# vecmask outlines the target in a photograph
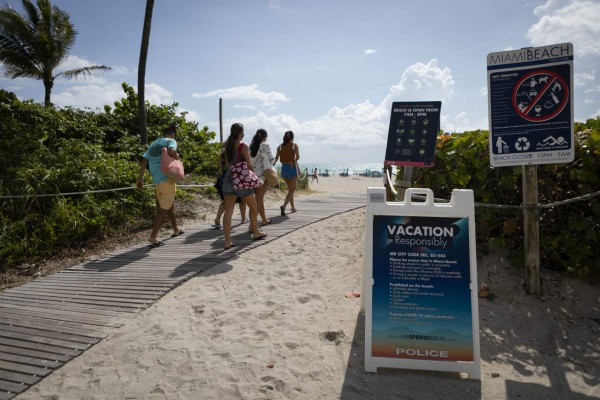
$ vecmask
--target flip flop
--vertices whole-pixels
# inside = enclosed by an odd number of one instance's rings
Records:
[[[164,244],[164,242],[159,240],[158,242],[152,243],[149,244],[148,247],[149,248],[151,249],[163,246]]]
[[[283,206],[280,206],[281,214],[281,216],[285,216],[286,214],[285,215],[285,210]]]
[[[217,223],[211,225],[211,227],[213,227],[215,229],[221,229],[222,227],[222,225],[220,224],[215,224]]]
[[[298,211],[295,209],[291,209],[291,213],[294,213]]]
[[[185,234],[185,231],[181,229],[180,229],[177,234],[172,234],[171,236],[172,238]]]
[[[270,220],[272,219],[268,219],[266,223],[261,223],[261,227],[262,226],[270,225],[272,221]]]
[[[265,239],[263,238],[267,237],[267,233],[262,233],[261,235],[257,237],[253,237],[252,239],[253,241]]]
[[[236,246],[236,245],[232,243],[231,245],[227,246],[224,247],[224,250],[229,250],[231,248]]]

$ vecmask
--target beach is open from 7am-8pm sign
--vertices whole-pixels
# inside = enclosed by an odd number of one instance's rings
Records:
[[[465,372],[472,379],[480,379],[479,331],[476,290],[476,267],[473,192],[464,190],[454,190],[450,203],[433,203],[433,193],[428,189],[408,189],[404,202],[385,202],[385,190],[369,187],[367,210],[367,236],[365,254],[365,269],[366,319],[365,370],[373,373],[380,367]],[[412,202],[412,194],[425,195],[426,201]]]

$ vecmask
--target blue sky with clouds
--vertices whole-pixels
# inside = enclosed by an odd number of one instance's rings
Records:
[[[219,132],[219,98],[223,99],[224,135],[232,122],[242,121],[250,134],[259,128],[267,128],[272,143],[278,143],[286,130],[294,130],[303,162],[383,162],[392,101],[442,101],[442,129],[449,132],[488,128],[487,66],[486,55],[491,52],[568,42],[574,45],[574,81],[575,121],[582,121],[600,114],[600,0],[491,1],[487,0],[372,0],[223,0],[217,1],[155,0],[146,76],[146,95],[149,102],[169,104],[175,102],[201,125]],[[145,5],[145,0],[52,0],[54,4],[68,12],[79,33],[64,69],[95,64],[109,65],[112,69],[101,77],[87,80],[56,80],[52,101],[58,106],[101,107],[123,97],[121,82],[137,87],[137,70]],[[0,78],[0,87],[14,92],[21,98],[43,102],[43,85],[39,80]],[[21,0],[6,0],[2,2],[20,10]]]

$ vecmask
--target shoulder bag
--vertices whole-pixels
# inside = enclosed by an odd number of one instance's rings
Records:
[[[244,161],[241,154],[242,144],[238,147],[237,158],[237,162],[230,166],[230,172],[233,185],[233,188],[237,190],[254,189],[260,187],[263,183],[254,172],[249,169],[246,161]]]
[[[276,187],[279,185],[279,179],[277,171],[271,163],[268,156],[264,150],[264,148],[261,148],[263,161],[263,171],[265,180],[269,186]]]
[[[175,159],[170,156],[166,147],[163,147],[161,154],[161,170],[164,174],[175,182],[179,182],[183,181],[185,177],[184,168],[182,161]]]

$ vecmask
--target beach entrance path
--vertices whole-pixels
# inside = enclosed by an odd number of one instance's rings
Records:
[[[114,332],[129,318],[133,318],[180,284],[199,273],[234,257],[242,257],[244,252],[267,243],[305,226],[335,215],[366,206],[366,193],[323,197],[305,197],[297,201],[299,211],[285,216],[279,216],[279,209],[267,209],[267,215],[271,216],[272,224],[261,228],[269,236],[263,240],[253,241],[246,224],[232,226],[232,239],[236,246],[224,251],[223,231],[207,226],[178,237],[165,239],[165,246],[152,249],[143,244],[106,255],[100,259],[79,264],[60,272],[5,291],[0,296],[0,400],[13,398]]]

